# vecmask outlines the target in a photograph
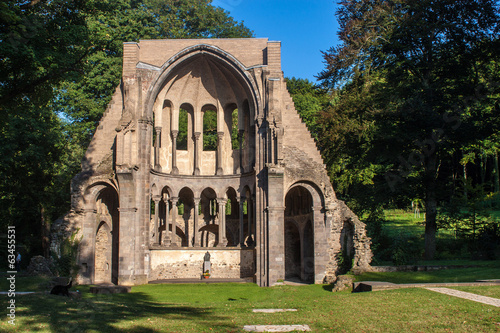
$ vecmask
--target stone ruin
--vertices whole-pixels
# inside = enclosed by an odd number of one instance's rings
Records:
[[[364,224],[335,195],[320,154],[308,130],[298,114],[287,90],[281,67],[281,43],[261,38],[244,39],[148,40],[124,44],[123,76],[98,127],[82,162],[82,171],[72,182],[72,205],[70,213],[56,224],[55,242],[76,232],[79,242],[79,283],[111,283],[123,285],[143,284],[157,279],[202,278],[204,254],[209,250],[211,257],[211,278],[251,279],[261,286],[270,286],[287,279],[298,279],[312,283],[334,282],[339,272],[339,257],[352,259],[354,271],[368,270],[372,255]]]

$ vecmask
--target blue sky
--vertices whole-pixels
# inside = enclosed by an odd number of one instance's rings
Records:
[[[335,15],[336,5],[335,0],[213,0],[212,4],[228,11],[237,21],[244,21],[245,26],[254,31],[255,37],[267,38],[274,40],[281,41],[282,51],[282,67],[285,77],[291,77],[304,78],[316,83],[314,76],[324,69],[324,65],[321,51],[325,51],[338,43],[337,33],[338,27]]]

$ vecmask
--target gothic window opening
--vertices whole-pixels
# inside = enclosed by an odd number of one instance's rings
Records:
[[[188,148],[188,128],[189,118],[188,113],[189,112],[182,108],[179,111],[179,126],[177,140],[177,150],[187,150]]]
[[[217,151],[217,141],[218,143],[217,136],[217,111],[209,106],[208,107],[204,107],[203,112],[203,151]]]

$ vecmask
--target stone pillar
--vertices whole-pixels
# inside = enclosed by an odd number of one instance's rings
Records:
[[[253,215],[252,212],[253,210],[254,200],[250,199],[248,200],[247,201],[247,212],[248,232],[248,239],[247,246],[251,247],[250,246],[254,243],[252,238],[252,234],[255,234],[254,228],[252,228],[252,226],[255,227],[252,219]]]
[[[201,133],[199,132],[195,132],[193,136],[194,144],[194,170],[193,174],[196,175],[200,175],[200,169],[199,146],[199,140]]]
[[[159,217],[159,203],[161,198],[159,195],[155,195],[154,197],[153,195],[154,206],[155,211],[154,218],[154,240],[153,244],[156,245],[160,244],[159,243]]]
[[[172,219],[172,227],[171,242],[171,246],[175,247],[180,245],[177,242],[176,230],[177,226],[177,222],[178,210],[177,205],[179,198],[177,197],[173,197],[171,198],[172,206],[172,215],[171,213]]]
[[[155,127],[156,135],[154,146],[154,169],[157,171],[161,171],[160,158],[160,148],[161,136],[161,132],[162,128],[160,127]]]
[[[176,145],[178,133],[178,130],[173,130],[171,131],[172,139],[172,169],[171,174],[177,175],[178,173],[179,175],[179,171],[177,167],[176,158]]]
[[[240,166],[239,171],[242,175],[244,173],[243,158],[243,142],[244,130],[239,130],[239,137],[238,135],[239,143],[239,162]]]
[[[226,219],[225,208],[227,201],[226,199],[222,199],[218,198],[217,201],[218,201],[219,211],[219,238],[218,247],[226,247],[227,245],[226,232]]]
[[[239,206],[239,245],[240,247],[244,247],[244,214],[243,209],[244,207],[245,197],[241,197],[240,199]]]
[[[169,217],[169,211],[170,207],[169,203],[168,194],[164,193],[163,198],[163,203],[164,201],[166,207],[165,212],[165,217],[164,221],[165,225],[165,229],[164,233],[165,237],[162,237],[162,244],[165,246],[170,246],[171,244],[171,238],[169,232],[169,224],[170,226]]]
[[[223,175],[222,160],[223,162],[223,146],[224,132],[217,132],[217,164],[216,175]]]
[[[200,241],[198,233],[199,213],[198,215],[199,210],[200,198],[194,198],[194,220],[193,235],[194,239],[193,246],[195,247],[199,247],[200,245]]]

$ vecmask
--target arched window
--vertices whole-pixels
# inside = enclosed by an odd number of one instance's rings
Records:
[[[179,111],[179,130],[177,140],[177,150],[187,150],[188,142],[188,112],[184,109],[181,108]]]
[[[202,111],[203,111],[203,151],[217,151],[217,113],[215,109],[209,108],[204,107]]]
[[[231,123],[231,137],[232,149],[235,150],[240,148],[239,145],[239,135],[238,116],[238,109],[236,109],[232,112]]]

